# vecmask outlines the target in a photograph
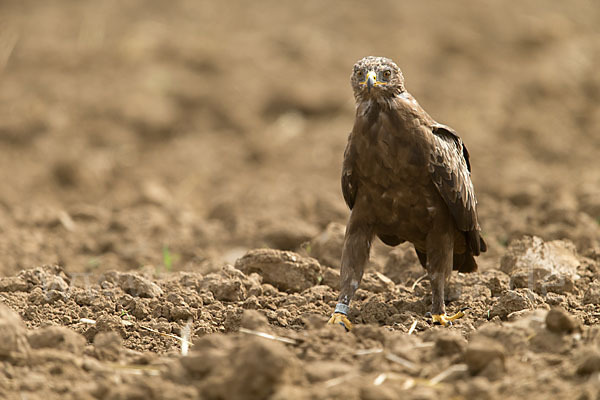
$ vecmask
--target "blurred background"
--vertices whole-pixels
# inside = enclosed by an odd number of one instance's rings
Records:
[[[509,241],[526,233],[573,240],[581,254],[598,252],[600,233],[600,29],[600,7],[596,1],[526,0],[509,4],[497,0],[397,2],[323,1],[92,1],[57,0],[50,2],[3,0],[0,4],[0,271],[4,275],[41,264],[60,263],[69,271],[97,271],[139,268],[146,265],[177,270],[207,270],[240,256],[246,249],[261,246],[296,249],[332,222],[345,223],[348,213],[341,195],[339,179],[343,149],[354,118],[354,102],[348,79],[355,61],[370,54],[392,58],[403,69],[408,89],[435,119],[456,129],[469,147],[481,221],[491,251],[480,261],[484,268],[497,265]]]

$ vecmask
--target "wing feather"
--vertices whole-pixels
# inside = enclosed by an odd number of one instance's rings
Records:
[[[459,137],[451,128],[438,124],[433,127],[434,141],[429,159],[429,171],[433,181],[440,194],[446,203],[452,215],[459,230],[467,232],[480,230],[476,207],[477,203],[470,175],[469,153]]]
[[[353,168],[355,156],[354,149],[352,145],[351,135],[350,134],[344,154],[344,158],[342,166],[342,170],[341,183],[343,196],[346,203],[350,210],[353,209],[356,198],[358,182],[357,178],[353,173]]]

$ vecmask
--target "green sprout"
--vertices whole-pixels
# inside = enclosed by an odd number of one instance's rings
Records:
[[[129,310],[123,309],[122,310],[120,316],[121,319],[123,319],[123,317],[127,317],[127,320],[131,320],[131,316],[128,311]]]
[[[173,264],[173,258],[169,250],[168,246],[164,245],[162,253],[163,253],[163,263],[166,270],[169,274],[172,270]]]
[[[98,257],[92,257],[87,261],[86,268],[88,271],[94,270],[100,266],[100,258]]]

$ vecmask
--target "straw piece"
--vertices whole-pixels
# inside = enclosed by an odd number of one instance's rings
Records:
[[[373,385],[378,386],[382,384],[387,378],[387,374],[385,373],[380,373],[375,379],[373,383]]]
[[[419,343],[414,345],[415,348],[427,348],[432,347],[436,344],[433,342],[425,342],[423,343]]]
[[[468,368],[466,364],[457,364],[451,366],[437,375],[431,379],[430,378],[430,382],[432,385],[436,385],[441,382],[442,382],[447,378],[453,374],[458,372],[459,373],[465,372],[469,369]]]
[[[408,332],[408,335],[411,335],[414,331],[417,325],[418,320],[415,320],[412,324]]]
[[[370,349],[365,349],[356,351],[354,354],[358,356],[363,355],[374,354],[383,352],[383,349],[379,348],[374,348]]]
[[[414,291],[416,287],[422,280],[428,276],[428,274],[424,274],[424,275],[418,278],[413,284],[411,288]]]
[[[392,353],[387,353],[385,356],[387,360],[394,362],[403,366],[409,369],[413,370],[417,369],[416,365],[413,363],[407,360]]]
[[[343,383],[353,377],[353,375],[352,374],[348,374],[346,375],[342,375],[338,377],[330,379],[324,382],[324,387],[326,388],[330,388],[334,386],[336,386]]]
[[[176,335],[164,333],[148,327],[142,325],[138,325],[140,328],[149,331],[163,336],[172,338],[180,341],[183,343],[184,341],[188,343],[188,345],[192,345],[194,344],[185,339]]]
[[[238,332],[240,332],[253,335],[272,340],[274,340],[289,344],[297,344],[297,341],[293,339],[273,335],[266,333],[240,327]]]
[[[181,353],[184,357],[188,354],[191,335],[191,331],[192,321],[191,318],[182,329],[181,351]]]

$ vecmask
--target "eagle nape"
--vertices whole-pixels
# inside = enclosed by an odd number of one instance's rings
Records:
[[[434,121],[405,88],[402,72],[392,60],[381,57],[366,57],[356,62],[351,78],[356,104],[355,120],[344,154],[341,183],[344,200],[351,210],[343,245],[340,275],[340,292],[337,305],[328,323],[343,325],[348,331],[353,327],[347,316],[350,303],[361,282],[365,265],[369,257],[372,240],[378,236],[386,245],[395,246],[406,241],[413,244],[421,265],[425,268],[430,279],[432,299],[431,316],[433,324],[448,326],[465,315],[464,309],[452,315],[446,315],[444,299],[445,290],[453,270],[465,273],[477,271],[475,257],[488,248],[480,233],[475,193],[471,179],[471,168],[468,150],[454,129]]]

